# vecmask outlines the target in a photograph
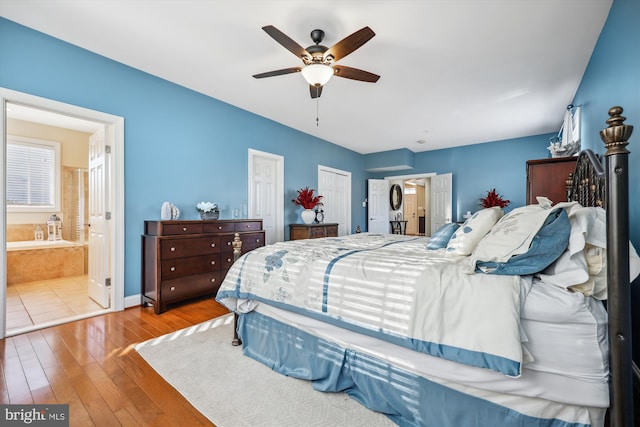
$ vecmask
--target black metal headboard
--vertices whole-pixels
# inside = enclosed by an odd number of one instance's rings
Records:
[[[591,150],[587,149],[580,152],[576,164],[575,171],[569,175],[567,182],[567,201],[578,201],[582,206],[598,206],[606,209],[606,199],[605,195],[606,183],[606,172],[602,164],[601,156],[595,154]]]

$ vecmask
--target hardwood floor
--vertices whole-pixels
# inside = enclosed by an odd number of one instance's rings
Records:
[[[0,402],[13,404],[56,403],[69,404],[70,426],[212,426],[211,422],[197,411],[143,360],[132,347],[136,344],[225,314],[229,311],[210,297],[198,301],[177,306],[157,316],[151,308],[133,307],[121,312],[111,313],[19,335],[0,340]]]

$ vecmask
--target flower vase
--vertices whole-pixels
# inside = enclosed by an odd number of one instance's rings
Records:
[[[200,214],[201,219],[204,220],[217,220],[219,217],[219,211],[213,211],[205,212],[201,211]]]
[[[301,217],[304,224],[312,224],[315,218],[315,214],[314,210],[310,209],[306,209],[301,212]]]

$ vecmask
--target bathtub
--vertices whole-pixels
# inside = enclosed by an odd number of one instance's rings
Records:
[[[7,261],[7,285],[23,283],[65,277],[78,276],[86,274],[85,255],[88,249],[86,244],[60,240],[51,241],[47,240],[35,241],[18,241],[6,243]]]
[[[48,248],[58,248],[65,247],[82,246],[82,243],[77,243],[64,240],[56,240],[52,241],[46,240],[37,241],[36,239],[32,241],[23,241],[7,242],[7,252],[13,251],[28,250]]]

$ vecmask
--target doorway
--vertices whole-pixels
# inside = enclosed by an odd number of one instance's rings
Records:
[[[102,253],[101,248],[92,251],[85,240],[91,240],[86,217],[90,212],[87,188],[88,181],[92,181],[87,156],[84,164],[65,164],[64,157],[73,158],[73,145],[61,149],[60,201],[55,204],[65,227],[60,226],[62,237],[49,242],[47,231],[42,233],[40,242],[55,247],[45,249],[37,246],[34,254],[43,258],[31,261],[41,266],[40,277],[22,276],[27,282],[17,283],[14,276],[9,277],[13,263],[8,260],[15,244],[7,241],[25,240],[27,246],[34,246],[39,236],[36,232],[25,233],[26,228],[47,224],[51,218],[42,212],[16,212],[13,206],[7,207],[6,180],[1,187],[2,199],[0,241],[4,247],[2,263],[5,267],[0,288],[2,307],[0,318],[0,338],[112,311],[124,309],[123,208],[123,148],[124,138],[122,118],[5,89],[0,89],[0,99],[4,117],[1,127],[3,150],[7,151],[8,135],[15,133],[38,133],[44,139],[54,140],[67,139],[71,135],[94,134],[96,129],[104,130],[105,140],[111,151],[106,178],[104,194],[109,194],[101,204],[112,218],[107,226],[112,239],[104,252],[106,256],[98,262],[102,266],[100,287],[109,297],[105,308],[90,299],[91,277],[88,272],[91,259]],[[3,181],[6,177],[6,163],[1,162]],[[43,137],[47,132],[55,132],[49,139]],[[64,253],[58,254],[49,250],[64,249]],[[62,257],[63,261],[56,264],[55,257]],[[81,271],[77,271],[78,263],[82,263]],[[81,259],[74,258],[79,252]]]
[[[398,184],[404,191],[401,211],[402,219],[407,220],[407,234],[422,235],[429,236],[445,222],[450,222],[452,217],[452,173],[442,174],[429,173],[412,175],[384,177],[390,184]],[[410,222],[416,224],[410,228]]]

